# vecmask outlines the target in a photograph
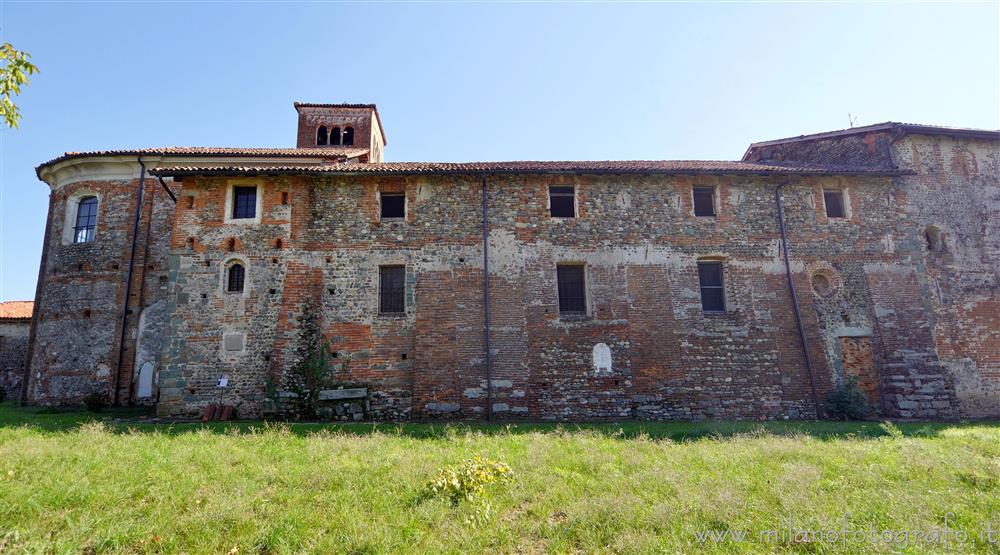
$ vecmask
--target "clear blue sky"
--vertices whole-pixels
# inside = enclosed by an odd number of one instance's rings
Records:
[[[296,119],[292,101],[378,103],[389,141],[387,161],[553,160],[574,159],[739,159],[749,142],[847,127],[850,112],[859,126],[888,120],[997,129],[1000,125],[1000,11],[997,3],[885,4],[778,3],[558,4],[170,3],[41,3],[0,1],[2,39],[30,52],[42,71],[18,100],[24,117],[20,131],[2,130],[0,180],[0,300],[33,299],[49,189],[35,178],[34,166],[66,151],[174,145],[231,146],[294,146]]]

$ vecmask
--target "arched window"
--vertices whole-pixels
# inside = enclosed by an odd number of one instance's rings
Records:
[[[341,129],[338,127],[333,127],[330,131],[330,136],[329,145],[341,145]]]
[[[343,134],[343,138],[342,145],[354,145],[354,131],[352,127],[349,126],[344,128]]]
[[[96,224],[98,201],[97,197],[93,196],[88,196],[80,199],[78,204],[76,222],[74,229],[74,243],[84,243],[93,241]]]
[[[227,279],[227,292],[244,292],[245,273],[245,269],[243,265],[237,263],[229,267]]]
[[[324,126],[320,126],[317,131],[317,135],[316,144],[319,145],[327,145],[328,141],[328,129]]]

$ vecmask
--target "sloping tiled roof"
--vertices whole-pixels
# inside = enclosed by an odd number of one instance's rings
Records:
[[[752,143],[748,150],[757,147],[800,141],[805,141],[851,135],[855,135],[881,131],[894,131],[904,134],[916,134],[939,135],[1000,140],[1000,130],[994,130],[940,126],[897,122],[890,121],[871,125],[803,135],[772,140],[760,141]]]
[[[33,305],[33,301],[10,301],[6,302],[0,302],[0,320],[17,319],[29,319],[32,317]]]
[[[880,175],[897,175],[903,173],[879,168],[800,165],[782,165],[729,161],[521,161],[499,162],[437,163],[410,162],[349,164],[335,164],[319,166],[291,165],[253,167],[249,166],[196,166],[161,168],[151,170],[151,174],[167,176],[225,174],[371,174],[375,175],[504,173],[512,174],[567,173],[600,174],[734,174],[757,175],[780,174],[842,175],[857,174]]]
[[[166,156],[170,155],[179,156],[207,157],[218,156],[273,157],[337,159],[355,157],[368,152],[367,148],[353,147],[294,148],[236,147],[186,147],[173,146],[169,147],[69,152],[41,164],[36,168],[36,172],[49,165],[73,158],[96,156]]]

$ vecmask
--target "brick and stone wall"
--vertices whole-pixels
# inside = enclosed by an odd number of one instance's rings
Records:
[[[16,400],[20,398],[22,378],[27,355],[27,348],[30,325],[30,319],[0,319],[0,387],[8,400]]]

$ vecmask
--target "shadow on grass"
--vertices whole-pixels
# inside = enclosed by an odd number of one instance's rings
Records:
[[[587,432],[623,439],[642,437],[658,440],[687,441],[709,438],[722,438],[742,434],[804,435],[823,440],[852,438],[871,439],[891,435],[880,422],[868,421],[735,421],[667,422],[629,421],[584,423],[498,422],[408,423],[326,423],[243,421],[201,423],[197,422],[152,422],[152,413],[149,409],[119,408],[93,413],[76,410],[59,410],[22,407],[0,402],[0,429],[23,426],[49,432],[71,431],[91,422],[99,421],[121,432],[181,434],[204,430],[222,434],[256,431],[266,426],[281,426],[297,436],[306,436],[323,432],[364,436],[378,433],[420,439],[441,439],[468,434],[501,435],[506,434]],[[1000,427],[1000,421],[968,423],[922,422],[895,423],[894,427],[907,437],[932,437],[947,429],[974,426]]]

